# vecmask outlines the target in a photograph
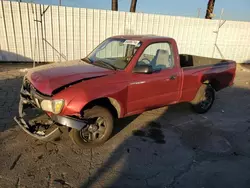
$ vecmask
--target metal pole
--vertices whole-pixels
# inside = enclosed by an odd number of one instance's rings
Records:
[[[6,37],[5,40],[6,38],[7,50],[10,51],[9,44],[9,35],[7,31],[6,20],[4,7],[3,2],[3,0],[1,0],[1,4],[3,17],[3,21],[5,36]]]
[[[16,54],[17,61],[18,61],[18,57],[17,53],[18,55],[17,46],[17,41],[16,32],[14,20],[14,15],[12,7],[12,1],[8,2],[10,3],[11,17],[12,25],[12,29],[14,37],[15,50]]]
[[[222,16],[224,12],[224,8],[222,8],[221,11],[220,17],[218,25],[218,28],[216,32],[215,30],[216,36],[214,45],[213,54],[212,52],[212,57],[214,57],[215,49],[216,48],[217,48],[222,58],[224,58],[222,53],[220,51],[217,45],[218,35],[219,37],[219,32],[220,28],[224,23],[221,25]]]
[[[220,20],[219,25],[221,22],[222,16],[224,12],[224,7],[223,9],[222,7],[220,16]]]
[[[197,9],[198,13],[197,17],[200,18],[200,14],[201,8],[199,8]]]
[[[34,50],[33,59],[34,57],[33,62],[33,67],[35,67],[36,60],[34,59],[36,59],[37,49],[37,31],[35,21],[35,17],[34,13],[35,15],[34,8],[34,4],[33,3],[31,4],[33,19],[33,27],[35,32],[35,36],[34,40],[35,38],[34,45],[35,49]]]

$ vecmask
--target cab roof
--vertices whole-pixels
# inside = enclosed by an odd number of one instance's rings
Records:
[[[123,38],[129,40],[137,40],[142,42],[147,40],[151,40],[170,39],[169,37],[160,36],[154,35],[116,35],[118,36],[114,36],[110,38]]]

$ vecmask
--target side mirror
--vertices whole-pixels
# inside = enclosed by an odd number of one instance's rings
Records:
[[[145,65],[147,64],[143,65],[139,65],[135,67],[134,68],[133,72],[135,73],[148,74],[152,74],[153,73],[153,69],[151,65]]]

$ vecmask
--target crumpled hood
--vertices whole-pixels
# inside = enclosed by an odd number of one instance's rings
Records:
[[[58,63],[54,63],[37,67],[34,68],[29,71],[26,76],[27,78],[37,90],[44,94],[48,95],[52,95],[52,93],[54,90],[69,84],[80,80],[89,79],[93,77],[105,76],[106,75],[111,74],[115,71],[100,67],[89,64],[81,60],[72,60],[74,61],[70,61]]]

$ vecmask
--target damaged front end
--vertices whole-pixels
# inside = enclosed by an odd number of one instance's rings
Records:
[[[87,126],[87,121],[78,119],[66,116],[62,116],[51,113],[44,112],[41,107],[42,101],[52,100],[50,96],[43,95],[36,90],[26,78],[24,81],[20,93],[19,112],[19,116],[14,118],[18,125],[27,133],[37,139],[45,141],[50,141],[54,140],[59,137],[62,133],[60,127],[65,126],[79,130]]]

